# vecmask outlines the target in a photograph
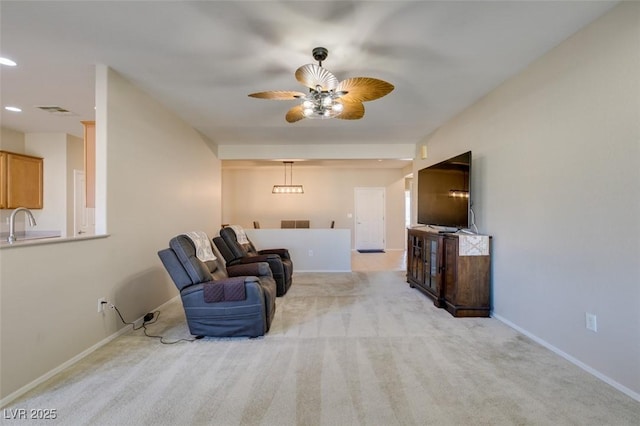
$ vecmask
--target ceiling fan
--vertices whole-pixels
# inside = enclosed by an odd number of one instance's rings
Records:
[[[300,104],[290,109],[286,115],[287,122],[293,123],[305,118],[316,119],[335,118],[349,120],[361,119],[364,115],[364,107],[363,102],[378,99],[390,93],[395,87],[391,84],[382,80],[366,77],[355,77],[340,81],[330,72],[322,67],[322,62],[328,57],[328,50],[323,47],[317,47],[312,50],[313,58],[318,61],[318,65],[312,64],[303,65],[295,71],[295,77],[301,84],[309,88],[309,93],[294,91],[268,91],[249,94],[250,97],[273,100],[300,100]]]

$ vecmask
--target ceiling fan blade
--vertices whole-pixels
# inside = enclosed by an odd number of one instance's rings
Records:
[[[360,102],[371,101],[382,97],[388,94],[394,89],[393,85],[385,81],[373,78],[365,77],[357,77],[344,80],[340,82],[336,90],[349,92],[341,98],[346,102]]]
[[[286,121],[290,123],[293,123],[305,118],[302,105],[297,105],[289,110],[286,115]]]
[[[263,92],[259,92],[250,94],[248,96],[256,98],[266,99],[273,100],[295,100],[306,96],[306,94],[301,92],[293,91],[267,91]]]
[[[365,111],[364,105],[360,102],[343,102],[344,110],[338,115],[334,118],[349,120],[361,119],[364,115]]]
[[[296,79],[303,85],[315,90],[317,86],[320,86],[323,91],[333,90],[338,86],[339,82],[337,78],[332,73],[317,65],[313,64],[307,64],[297,69],[295,73]]]

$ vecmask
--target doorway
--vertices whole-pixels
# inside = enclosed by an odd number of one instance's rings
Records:
[[[95,232],[95,228],[94,209],[86,207],[86,180],[85,171],[74,169],[74,236],[87,235],[93,235]]]
[[[355,250],[384,250],[385,246],[384,234],[385,232],[385,188],[355,188]]]

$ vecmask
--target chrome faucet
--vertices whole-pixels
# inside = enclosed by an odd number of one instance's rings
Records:
[[[7,241],[11,244],[16,240],[15,233],[15,217],[18,212],[24,211],[28,218],[31,227],[36,226],[36,222],[30,210],[26,208],[22,207],[18,207],[12,212],[10,216],[9,227],[9,235]]]

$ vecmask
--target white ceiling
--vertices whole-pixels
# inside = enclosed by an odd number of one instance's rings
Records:
[[[617,3],[609,1],[317,1],[144,1],[0,1],[0,55],[16,60],[18,67],[1,66],[1,104],[22,107],[22,114],[2,110],[1,125],[24,132],[64,132],[82,136],[80,121],[93,119],[94,95],[94,63],[107,64],[153,96],[218,145],[313,144],[415,144],[458,113]],[[305,90],[293,76],[299,66],[314,62],[310,51],[319,45],[329,49],[329,55],[322,65],[341,79],[365,75],[394,83],[395,90],[381,99],[365,103],[366,113],[362,120],[305,120],[289,125],[284,117],[292,102],[248,98],[248,93],[271,90]],[[74,113],[70,116],[56,116],[34,108],[40,105],[57,105]]]

